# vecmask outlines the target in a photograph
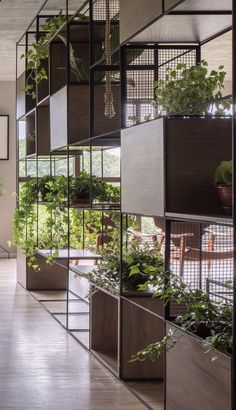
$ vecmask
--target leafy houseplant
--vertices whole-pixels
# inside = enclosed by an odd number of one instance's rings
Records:
[[[185,332],[190,332],[203,339],[202,343],[205,347],[218,350],[226,354],[231,354],[232,350],[232,306],[230,303],[218,302],[211,300],[208,294],[199,289],[193,289],[188,285],[182,282],[179,277],[169,273],[165,280],[169,281],[170,285],[165,287],[164,282],[159,281],[156,285],[155,297],[159,297],[167,303],[173,301],[185,307],[185,313],[175,319],[175,323],[180,326],[183,332],[179,337],[174,336],[176,332],[172,331],[161,341],[150,344],[136,354],[132,356],[130,362],[141,361],[148,359],[154,361],[158,360],[162,352],[173,348],[180,338],[184,336]]]
[[[216,169],[214,178],[214,182],[221,202],[224,207],[228,208],[232,208],[232,161],[222,161],[218,166]]]
[[[156,99],[155,103],[157,107],[158,115],[165,113],[168,115],[172,113],[176,113],[190,115],[210,115],[215,107],[214,115],[223,115],[226,109],[230,108],[230,102],[222,100],[222,92],[221,92],[226,74],[223,64],[216,70],[208,71],[208,64],[205,60],[201,60],[197,65],[187,68],[186,64],[177,64],[176,69],[168,68],[165,78],[159,80],[154,83],[154,87]]]
[[[122,268],[123,290],[136,290],[134,291],[140,290],[149,291],[149,286],[144,286],[148,282],[150,286],[153,279],[156,283],[156,278],[163,274],[164,268],[164,262],[162,254],[160,253],[158,249],[151,249],[148,245],[141,247],[136,241],[131,244],[129,249],[123,254]]]
[[[91,177],[86,171],[82,171],[78,176],[72,177],[71,181],[70,190],[70,198],[71,204],[89,204],[91,196],[92,194],[93,200],[100,202],[109,202],[107,203],[119,202],[120,195],[120,191],[119,187],[113,187],[112,185],[105,182],[93,175]]]
[[[91,195],[90,196],[91,185],[91,181],[90,176],[87,172],[83,171],[80,174],[72,179],[70,189],[70,201],[72,205],[79,204],[89,204]]]
[[[159,251],[154,249],[151,249],[147,246],[140,248],[138,243],[133,242],[127,251],[123,253],[123,260],[121,265],[119,253],[116,248],[112,251],[111,249],[104,252],[102,260],[95,270],[91,271],[87,279],[96,284],[108,290],[112,293],[118,293],[120,272],[122,269],[122,274],[123,290],[126,291],[130,290],[132,291],[136,291],[149,281],[150,285],[152,280],[156,280],[163,275],[164,265],[163,258]]]

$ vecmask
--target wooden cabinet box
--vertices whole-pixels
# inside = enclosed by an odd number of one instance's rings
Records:
[[[213,216],[218,215],[225,215],[220,203],[214,184],[214,175],[217,165],[223,160],[230,160],[232,156],[232,122],[231,118],[172,117],[163,119],[159,119],[128,128],[122,131],[121,143],[122,163],[121,171],[122,185],[122,212],[162,217],[165,213],[198,214]]]
[[[118,299],[101,290],[99,290],[94,287],[92,296],[90,302],[91,311],[90,332],[90,344],[92,352],[96,354],[111,370],[118,374]]]
[[[41,270],[36,271],[27,265],[27,260],[26,256],[22,250],[19,247],[17,250],[17,280],[22,286],[28,290],[66,290],[67,286],[67,270],[61,266],[54,264],[50,265],[46,263],[46,259],[41,255],[37,255],[37,261]]]
[[[141,214],[149,216],[164,216],[164,144],[163,146],[164,137],[163,133],[164,131],[163,120],[158,120],[145,123],[123,130],[121,134],[121,189],[122,211],[128,213],[137,214]]]
[[[127,300],[123,299],[121,303],[121,378],[125,380],[134,379],[163,379],[163,358],[161,357],[158,363],[154,363],[149,360],[143,362],[129,363],[130,357],[151,343],[162,340],[164,333],[164,324],[163,320],[146,311],[140,306],[140,307]],[[163,313],[163,302],[155,299],[148,298],[148,305],[143,304],[143,305],[161,316]],[[159,311],[157,313],[157,305],[159,301]],[[153,304],[153,308],[151,307],[151,303]]]
[[[172,349],[167,352],[166,359],[166,410],[206,410],[210,409],[219,410],[231,410],[231,358],[219,352],[210,352],[206,353],[206,348],[204,349],[201,344],[201,340],[194,337],[188,334],[184,333]],[[176,337],[182,334],[180,329],[174,326],[167,324],[167,333],[171,327],[175,332]],[[212,361],[212,356],[217,356],[216,360]]]

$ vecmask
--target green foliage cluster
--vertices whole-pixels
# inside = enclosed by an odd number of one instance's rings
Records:
[[[155,103],[159,114],[165,113],[168,115],[172,113],[191,115],[206,115],[210,114],[214,111],[214,115],[223,115],[226,109],[230,108],[230,102],[222,99],[222,93],[221,91],[224,87],[224,82],[226,74],[223,64],[216,70],[208,71],[208,65],[207,61],[203,60],[196,65],[189,68],[188,69],[186,64],[177,64],[176,69],[167,68],[165,79],[160,79],[154,83],[154,87],[156,99]]]
[[[157,277],[162,276],[164,269],[164,263],[163,256],[158,248],[152,248],[147,244],[141,247],[137,241],[133,241],[128,250],[124,252],[122,264],[122,272],[123,284],[124,290],[150,290],[145,285],[148,281],[148,285],[153,279],[156,283]]]
[[[21,185],[19,196],[19,206],[16,208],[13,223],[13,235],[12,242],[24,250],[28,259],[28,264],[36,270],[38,269],[36,254],[38,249],[53,250],[47,257],[47,262],[51,263],[57,258],[59,250],[68,247],[68,225],[70,221],[71,246],[80,247],[82,242],[82,237],[85,237],[85,246],[93,244],[93,250],[96,242],[96,235],[101,229],[101,214],[90,216],[89,215],[85,221],[84,214],[71,210],[69,215],[66,205],[68,196],[68,178],[61,176],[56,176],[52,177],[48,175],[38,179],[32,178]],[[114,200],[118,201],[119,195],[119,188],[110,186],[110,185],[98,180],[94,176],[93,183],[96,190],[96,199],[105,200],[109,201]],[[70,197],[73,191],[73,183],[76,181],[78,191],[74,194],[81,196],[90,192],[90,186],[91,180],[89,174],[82,172],[80,177],[70,177],[69,184],[71,186]],[[45,212],[43,216],[43,224],[38,223],[39,226],[38,235],[36,235],[36,225],[38,218],[37,208],[35,204],[39,197],[45,203]],[[117,234],[114,222],[107,224],[107,230],[116,239]],[[82,190],[78,186],[80,181],[86,181],[82,186]]]
[[[120,191],[119,187],[112,186],[112,185],[105,182],[93,175],[88,174],[86,171],[82,171],[77,177],[71,178],[70,191],[70,199],[75,200],[81,198],[89,200],[92,193],[93,200],[96,200],[101,203],[107,202],[110,203],[119,203],[120,199]]]
[[[232,161],[222,161],[218,166],[216,169],[214,178],[214,182],[216,185],[221,184],[231,186],[232,184]]]
[[[136,240],[130,244],[128,249],[123,253],[122,264],[120,258],[120,254],[116,248],[112,253],[110,249],[104,253],[102,261],[95,270],[91,271],[89,279],[92,282],[108,290],[113,293],[117,293],[119,288],[120,273],[121,271],[122,277],[123,291],[131,290],[136,291],[141,289],[142,285],[153,280],[157,281],[159,277],[163,276],[164,268],[164,264],[163,257],[158,249],[151,248],[147,245],[142,248]],[[136,223],[134,218],[130,217],[129,222],[129,226],[135,227]]]
[[[162,276],[163,282],[160,277],[158,281],[150,281],[155,288],[154,297],[158,297],[166,303],[174,302],[184,307],[185,313],[176,318],[175,323],[181,327],[184,333],[179,337],[175,337],[175,332],[171,331],[162,341],[153,343],[144,348],[131,358],[132,362],[148,359],[155,361],[159,359],[162,352],[173,347],[184,334],[187,330],[203,339],[203,345],[211,349],[215,349],[227,354],[232,353],[232,305],[229,303],[214,301],[210,299],[208,294],[199,289],[193,289],[188,285],[181,281],[179,277],[166,272],[166,277]],[[165,283],[170,283],[170,286],[165,286]]]
[[[46,32],[39,37],[38,41],[32,44],[31,48],[27,51],[26,55],[22,54],[21,58],[26,58],[27,64],[27,75],[26,82],[24,90],[26,95],[31,95],[34,100],[36,98],[35,85],[40,83],[41,81],[49,79],[46,71],[42,64],[48,57],[48,44],[51,39],[57,32],[66,22],[66,16],[62,16],[62,9],[58,15],[51,18],[46,23],[41,25],[41,29]]]
[[[28,264],[36,270],[38,269],[35,256],[37,248],[37,241],[35,231],[35,226],[37,219],[37,215],[36,210],[34,204],[37,198],[37,186],[35,180],[31,180],[20,186],[19,200],[19,204],[15,211],[13,222],[13,229],[12,242],[16,245],[22,248],[25,252],[28,259]]]

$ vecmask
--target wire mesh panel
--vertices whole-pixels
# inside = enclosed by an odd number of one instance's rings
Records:
[[[230,294],[230,289],[223,289],[225,285],[231,285],[233,277],[233,227],[229,224],[222,225],[206,223],[182,222],[172,222],[170,230],[170,268],[172,272],[180,277],[185,283],[189,284],[191,288],[199,288],[210,293],[210,297],[219,299],[222,296]]]
[[[93,5],[93,20],[106,20],[106,0],[96,0]],[[110,16],[111,19],[115,19],[119,13],[119,0],[109,0],[109,4]]]
[[[126,46],[124,49],[124,60],[125,74],[124,72],[125,86],[123,89],[123,97],[125,114],[124,117],[125,118],[123,126],[126,127],[155,118],[156,114],[154,86],[154,82],[160,79],[164,79],[166,75],[168,68],[173,69],[180,63],[185,63],[187,67],[195,66],[197,59],[197,48],[193,48],[188,46],[180,46],[177,48],[174,46],[144,45],[146,46]]]

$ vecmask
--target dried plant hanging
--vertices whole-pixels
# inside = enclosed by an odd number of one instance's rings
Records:
[[[104,111],[105,116],[109,118],[110,119],[114,117],[115,115],[115,111],[113,102],[112,83],[112,75],[110,71],[106,71],[105,78],[105,93],[104,97],[105,103],[105,113]],[[106,65],[110,66],[111,64],[111,29],[110,14],[109,1],[111,0],[106,0],[106,16],[105,37],[105,61]]]

